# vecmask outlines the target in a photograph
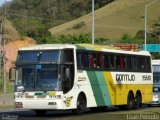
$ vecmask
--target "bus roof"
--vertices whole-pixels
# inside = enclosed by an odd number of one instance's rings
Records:
[[[106,45],[99,45],[85,44],[78,44],[76,45],[77,49],[88,50],[99,51],[106,52],[110,52],[122,54],[129,54],[142,55],[151,56],[149,52],[147,51],[141,51],[137,52],[129,51],[125,51],[118,48]]]
[[[40,50],[49,50],[58,49],[73,48],[81,50],[89,50],[96,51],[109,52],[125,54],[130,54],[143,55],[150,56],[150,53],[146,51],[135,52],[131,51],[127,51],[121,50],[118,48],[106,45],[100,45],[84,44],[74,44],[76,45],[70,44],[40,44],[42,45],[37,45],[21,48],[20,47],[19,51],[25,51]]]
[[[22,48],[18,49],[21,51],[25,51],[38,50],[49,50],[58,49],[71,48],[75,48],[75,46],[74,45],[64,44],[42,44],[38,45],[35,45]]]

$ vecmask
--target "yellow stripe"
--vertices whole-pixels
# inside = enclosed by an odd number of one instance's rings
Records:
[[[132,90],[134,94],[135,97],[137,90],[140,90],[142,95],[142,103],[152,102],[150,101],[152,101],[153,91],[152,93],[153,85],[151,84],[114,84],[113,79],[111,73],[112,72],[103,72],[106,84],[108,88],[110,94],[112,105],[120,105],[127,104],[127,99],[129,91]]]
[[[115,105],[116,101],[115,103],[115,86],[113,82],[113,78],[112,77],[111,72],[103,72],[106,84],[107,85],[109,86],[107,86],[109,91],[112,104],[113,105]]]

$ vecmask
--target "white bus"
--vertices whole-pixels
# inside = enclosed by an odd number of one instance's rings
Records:
[[[48,44],[44,45],[38,45],[19,49],[16,64],[15,93],[15,105],[16,109],[27,109],[34,110],[39,115],[43,115],[49,110],[67,110],[71,109],[77,114],[81,114],[87,108],[91,108],[93,111],[97,108],[103,109],[107,106],[119,106],[119,108],[125,107],[128,109],[133,109],[136,107],[140,107],[142,103],[150,103],[152,100],[153,79],[151,65],[151,57],[149,53],[145,51],[139,52],[124,51],[112,49],[110,47],[86,44],[69,45],[67,44],[55,44],[51,45]],[[11,73],[10,74],[10,78],[12,78]]]
[[[153,100],[152,104],[159,104],[160,106],[160,60],[152,60],[153,72]]]

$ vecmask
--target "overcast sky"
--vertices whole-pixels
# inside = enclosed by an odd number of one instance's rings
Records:
[[[4,1],[8,2],[13,0],[0,0],[0,6],[6,2]]]

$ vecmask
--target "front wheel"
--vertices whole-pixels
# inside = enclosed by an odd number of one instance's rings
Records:
[[[87,104],[85,97],[83,95],[79,95],[77,101],[77,108],[74,110],[73,111],[74,114],[82,114],[86,108],[86,104]]]

